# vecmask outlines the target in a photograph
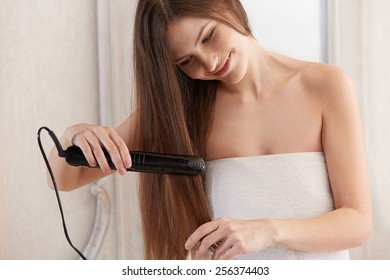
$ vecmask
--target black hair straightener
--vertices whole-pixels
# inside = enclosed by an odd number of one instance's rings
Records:
[[[198,156],[188,155],[181,155],[160,153],[142,152],[130,152],[132,160],[132,167],[126,170],[130,171],[143,172],[180,175],[201,175],[205,172],[206,168],[204,160]],[[58,189],[52,169],[44,151],[41,141],[40,136],[42,130],[46,130],[49,134],[54,142],[59,156],[65,158],[68,164],[73,166],[92,167],[88,163],[80,148],[76,146],[71,146],[64,150],[54,132],[46,127],[42,127],[38,130],[37,141],[45,162],[53,184],[62,220],[63,227],[66,239],[70,245],[78,254],[82,259],[86,260],[86,258],[72,243],[68,234]],[[107,151],[103,150],[107,159],[109,166],[114,170],[116,169]],[[98,169],[98,165],[93,167]]]
[[[202,175],[206,169],[205,161],[200,157],[189,155],[165,154],[161,153],[141,152],[131,151],[130,153],[132,161],[132,166],[126,170],[129,171],[144,172],[153,173],[187,175]],[[72,146],[63,151],[65,152],[59,156],[65,157],[65,158],[69,165],[76,166],[91,167],[88,163],[80,148],[76,146]],[[115,170],[115,167],[107,151],[103,149],[104,154],[111,169]],[[99,165],[94,166],[98,169]]]

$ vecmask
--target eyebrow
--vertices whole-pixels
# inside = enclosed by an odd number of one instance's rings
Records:
[[[193,46],[197,46],[201,38],[205,28],[209,25],[211,21],[208,22],[204,25],[202,27],[200,30],[200,31],[195,42],[195,45]]]
[[[209,21],[201,27],[201,28],[196,39],[194,46],[196,47],[198,45],[201,38],[205,29],[211,22],[211,20]],[[179,62],[181,60],[187,56],[188,55],[184,56],[175,60],[175,63]]]

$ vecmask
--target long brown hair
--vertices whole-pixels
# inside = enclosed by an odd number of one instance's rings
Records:
[[[251,34],[246,14],[239,0],[139,0],[137,6],[134,33],[134,59],[135,87],[137,99],[137,149],[155,152],[205,155],[205,144],[209,131],[213,110],[217,85],[217,81],[202,81],[190,79],[174,65],[165,40],[165,36],[168,23],[184,16],[212,18],[224,23],[246,35]],[[140,174],[140,204],[144,235],[145,255],[146,259],[184,259],[187,255],[184,245],[185,241],[197,227],[211,220],[202,176],[195,176]]]

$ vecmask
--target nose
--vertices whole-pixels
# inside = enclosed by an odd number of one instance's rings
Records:
[[[217,67],[218,63],[218,55],[213,53],[213,54],[206,55],[202,57],[202,64],[204,68],[206,71],[211,73],[215,71]]]

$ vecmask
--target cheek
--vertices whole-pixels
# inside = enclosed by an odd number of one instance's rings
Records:
[[[231,49],[236,43],[237,37],[236,39],[236,34],[226,27],[225,29],[221,29],[216,33],[214,38],[213,41],[213,47],[216,51],[221,52],[225,52]]]
[[[185,70],[182,71],[189,77],[193,79],[202,79],[204,77],[203,72],[203,70],[201,66],[197,64],[198,65],[195,65],[187,66]]]
[[[214,45],[219,51],[224,52],[232,46],[232,40],[230,36],[219,36],[215,38]]]

